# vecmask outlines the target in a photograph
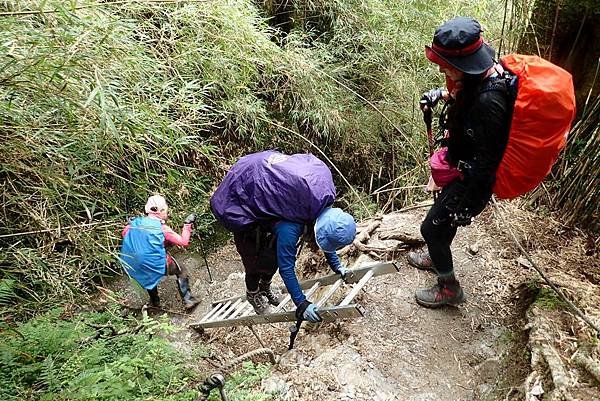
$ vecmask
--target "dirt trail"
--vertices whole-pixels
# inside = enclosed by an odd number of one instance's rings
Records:
[[[489,216],[484,216],[470,227],[460,230],[453,245],[456,273],[468,296],[467,302],[461,306],[430,310],[418,306],[414,300],[414,289],[433,284],[436,276],[410,267],[405,263],[403,253],[394,253],[401,266],[401,272],[373,278],[356,299],[366,310],[366,317],[309,328],[299,334],[294,351],[286,351],[289,335],[287,324],[254,326],[262,338],[281,358],[280,365],[273,369],[271,377],[263,381],[261,390],[273,392],[281,400],[404,400],[409,401],[498,400],[511,399],[512,387],[522,383],[528,372],[529,360],[522,331],[524,307],[528,306],[514,283],[523,282],[530,273],[516,263],[517,255],[506,244],[506,238],[495,232]],[[243,293],[242,266],[233,246],[229,244],[210,256],[209,261],[215,281],[210,285],[202,257],[182,253],[177,259],[192,269],[193,291],[204,300],[190,316],[174,315],[174,322],[183,325],[200,319],[214,300]],[[202,336],[188,333],[183,341],[200,341],[210,346],[213,366],[261,346],[247,327],[210,329]],[[173,279],[166,279],[160,286],[164,308],[182,311]],[[424,212],[411,212],[414,220],[419,221]]]
[[[472,236],[476,230],[462,230],[455,244],[456,271],[469,295],[467,303],[459,308],[447,308],[431,310],[420,307],[414,302],[414,289],[430,285],[436,280],[433,275],[410,267],[399,258],[402,268],[399,273],[380,277],[371,281],[358,300],[368,312],[364,318],[340,323],[340,330],[331,329],[304,336],[298,341],[298,354],[283,358],[291,364],[305,365],[296,369],[291,367],[281,375],[284,380],[293,383],[293,389],[300,399],[341,400],[401,400],[414,401],[437,400],[467,400],[494,399],[493,393],[502,376],[502,369],[506,365],[508,346],[503,340],[506,318],[504,311],[507,299],[490,288],[488,282],[495,281],[496,272],[483,255],[471,255],[464,250],[477,240]]]

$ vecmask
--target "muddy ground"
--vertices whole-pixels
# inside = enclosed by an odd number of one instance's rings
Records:
[[[496,216],[489,210],[469,227],[459,230],[453,246],[456,273],[468,297],[467,302],[461,306],[431,310],[420,307],[414,300],[414,289],[434,284],[435,276],[410,267],[404,262],[404,252],[389,253],[385,258],[397,260],[401,267],[400,272],[373,278],[355,299],[366,311],[366,317],[309,327],[301,331],[294,350],[286,351],[289,339],[288,323],[254,326],[260,337],[280,358],[280,363],[271,369],[271,376],[263,381],[258,391],[274,393],[274,399],[291,400],[403,400],[407,401],[510,400],[524,399],[521,387],[529,372],[529,356],[524,314],[533,299],[528,283],[537,278],[534,272],[525,264],[500,228]],[[185,314],[179,300],[173,278],[168,278],[160,284],[162,307],[176,313],[169,313],[173,322],[182,326],[199,320],[209,310],[211,301],[242,294],[244,290],[242,265],[232,243],[207,256],[214,280],[210,284],[202,256],[183,252],[176,253],[177,260],[191,269],[194,293],[203,300],[193,313]],[[210,329],[201,335],[189,330],[178,334],[176,343],[185,348],[201,344],[209,350],[208,356],[199,362],[208,371],[236,356],[261,346],[247,327]],[[321,275],[328,274],[319,257],[303,255],[304,263]],[[142,303],[124,280],[113,288],[127,294],[130,303]],[[410,211],[416,229],[425,211]]]

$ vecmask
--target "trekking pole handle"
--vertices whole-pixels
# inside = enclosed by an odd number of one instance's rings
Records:
[[[421,100],[420,103],[420,107],[423,113],[423,119],[428,130],[431,130],[432,124],[432,108],[431,106],[427,100]]]

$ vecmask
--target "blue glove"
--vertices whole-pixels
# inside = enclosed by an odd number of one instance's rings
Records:
[[[306,320],[313,323],[321,322],[322,320],[321,316],[318,313],[318,308],[315,304],[311,303],[307,300],[306,300],[297,307],[296,314],[296,318]]]
[[[337,272],[338,273],[342,276],[341,277],[344,281],[353,276],[353,272],[351,270],[344,266],[340,266]]]
[[[319,322],[323,321],[321,317],[318,313],[318,307],[314,304],[312,303],[308,305],[303,314],[303,319],[313,323]]]

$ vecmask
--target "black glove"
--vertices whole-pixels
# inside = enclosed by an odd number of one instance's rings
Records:
[[[192,224],[194,223],[196,219],[196,214],[194,213],[192,213],[188,215],[184,221],[184,224]]]
[[[443,97],[443,93],[441,88],[436,88],[428,91],[423,94],[420,100],[420,106],[422,110],[427,105],[430,109],[436,106],[436,105]]]
[[[466,226],[472,223],[473,218],[468,208],[466,208],[458,212],[450,213],[450,224],[455,227],[462,226]]]

